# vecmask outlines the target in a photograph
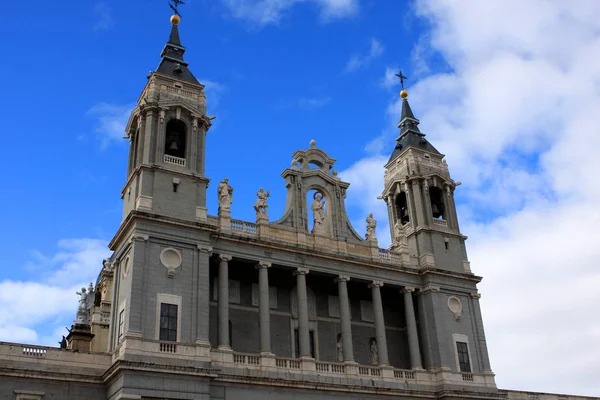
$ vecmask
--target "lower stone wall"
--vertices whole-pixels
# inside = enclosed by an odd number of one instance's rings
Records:
[[[5,400],[14,400],[19,391],[36,392],[43,395],[42,399],[71,400],[79,400],[83,399],[90,400],[102,400],[106,399],[106,391],[103,384],[88,384],[56,380],[29,379],[25,378],[4,377],[0,377],[0,399]]]

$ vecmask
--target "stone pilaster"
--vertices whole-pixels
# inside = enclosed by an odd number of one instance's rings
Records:
[[[209,327],[206,322],[209,317],[209,295],[210,291],[209,278],[209,269],[210,257],[212,254],[212,247],[205,245],[197,245],[198,252],[197,271],[197,275],[196,312],[195,319],[196,317],[196,344],[200,344],[209,346]]]
[[[339,276],[336,280],[338,284],[338,292],[340,308],[342,339],[343,360],[347,363],[354,363],[353,347],[351,325],[350,306],[347,287],[347,282],[351,279],[347,276]]]
[[[420,349],[415,315],[414,310],[412,294],[414,292],[414,288],[410,287],[405,287],[402,291],[404,295],[405,314],[406,318],[408,342],[409,346],[410,360],[412,369],[422,369]]]
[[[229,255],[221,254],[219,256],[218,287],[218,348],[222,350],[231,350],[229,334],[229,293],[228,270],[228,263],[233,257]]]
[[[418,227],[426,225],[426,220],[425,213],[423,207],[424,198],[421,194],[421,188],[417,179],[413,179],[411,183],[412,183],[412,191],[414,198],[416,219],[413,223],[414,228],[417,229]]]
[[[480,306],[479,301],[481,297],[480,293],[475,292],[470,294],[472,301],[475,326],[477,334],[477,341],[478,349],[481,355],[481,368],[484,373],[492,373],[484,330]]]
[[[309,329],[308,310],[308,301],[306,281],[306,276],[309,272],[309,270],[304,268],[299,268],[293,273],[296,275],[297,283],[298,322],[299,336],[300,357],[311,358]]]
[[[258,269],[259,277],[259,317],[260,339],[260,351],[262,355],[271,354],[271,343],[270,322],[269,285],[268,270],[271,266],[271,262],[260,261],[256,267]]]
[[[383,285],[383,282],[379,281],[373,281],[369,286],[372,292],[372,300],[375,324],[379,364],[380,365],[385,366],[389,364],[388,357],[386,333],[380,289]]]

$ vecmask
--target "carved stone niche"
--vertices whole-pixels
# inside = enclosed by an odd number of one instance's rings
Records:
[[[366,242],[353,228],[350,223],[345,208],[346,191],[351,184],[342,181],[333,170],[333,166],[336,160],[320,149],[316,147],[316,143],[313,139],[310,144],[310,148],[306,150],[298,150],[293,155],[294,165],[283,172],[281,176],[285,179],[287,191],[286,206],[283,217],[272,223],[293,228],[298,232],[309,233],[310,221],[314,220],[313,211],[315,197],[321,197],[315,194],[320,193],[325,203],[325,216],[322,229],[316,230],[316,234],[334,239],[357,243]],[[315,191],[309,200],[308,193]]]
[[[177,269],[181,266],[182,262],[182,257],[180,251],[176,249],[172,248],[166,248],[161,251],[160,260],[162,264],[167,270],[167,276],[171,279],[175,274]]]
[[[462,313],[462,303],[458,297],[454,296],[450,296],[448,299],[448,307],[450,311],[454,314],[456,320],[458,321],[461,319]]]

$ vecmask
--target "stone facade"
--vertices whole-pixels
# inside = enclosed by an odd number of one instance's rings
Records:
[[[387,167],[382,197],[387,204],[393,244],[389,249],[380,249],[373,229],[367,240],[360,237],[350,224],[344,202],[350,184],[341,180],[333,168],[336,161],[312,141],[309,148],[292,153],[293,164],[281,173],[287,190],[286,208],[281,218],[269,223],[267,193],[258,191],[257,222],[232,219],[231,188],[225,190],[217,215],[207,214],[206,191],[209,180],[204,174],[205,137],[213,117],[207,116],[204,89],[187,69],[175,24],[158,71],[151,74],[126,127],[130,148],[127,178],[121,194],[124,202],[122,224],[109,245],[114,255],[105,261],[95,286],[88,330],[89,349],[56,348],[0,343],[0,399],[274,399],[379,399],[395,397],[522,399],[521,393],[497,390],[488,356],[477,289],[480,278],[471,272],[465,249],[465,237],[460,233],[453,197],[457,183],[452,180],[443,157],[425,141],[406,102],[400,124],[401,136]],[[539,400],[564,400],[552,394]],[[402,148],[402,143],[419,143]]]

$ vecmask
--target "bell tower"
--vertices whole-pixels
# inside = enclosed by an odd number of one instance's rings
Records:
[[[470,272],[465,246],[466,237],[460,233],[454,198],[454,189],[461,184],[452,180],[444,156],[425,137],[418,128],[419,120],[415,118],[407,99],[409,93],[403,89],[400,94],[402,101],[402,112],[398,126],[400,133],[389,161],[385,166],[384,189],[381,197],[387,204],[392,243],[391,250],[400,251],[406,250],[418,256],[420,265],[461,272]]]
[[[181,45],[178,28],[180,18],[176,14],[171,19],[172,28],[169,39],[161,53],[162,60],[156,71],[150,73],[148,81],[128,122],[125,136],[130,142],[129,159],[127,173],[127,180],[121,194],[124,201],[123,220],[133,211],[145,212],[190,221],[206,221],[206,191],[209,181],[204,175],[205,167],[205,136],[214,118],[206,116],[206,101],[203,85],[194,77],[183,58],[186,49]]]

